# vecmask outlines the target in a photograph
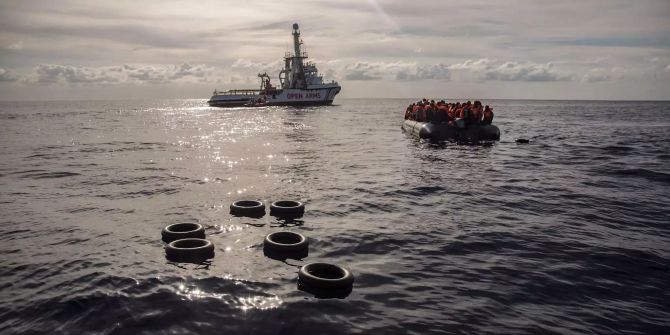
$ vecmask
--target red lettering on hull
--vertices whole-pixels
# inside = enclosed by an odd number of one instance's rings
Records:
[[[315,92],[309,92],[304,94],[300,93],[287,93],[286,97],[290,100],[297,99],[321,99],[321,95],[319,91]]]

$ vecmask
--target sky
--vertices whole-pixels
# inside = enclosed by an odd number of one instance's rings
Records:
[[[62,1],[0,0],[0,100],[72,100],[184,98],[208,98],[214,89],[256,88],[260,85],[256,74],[268,71],[276,85],[284,54],[291,46],[291,25],[299,23],[305,49],[325,79],[338,81],[343,86],[339,98],[435,98],[649,100],[670,100],[670,1],[666,0],[325,0],[170,1],[166,0]]]

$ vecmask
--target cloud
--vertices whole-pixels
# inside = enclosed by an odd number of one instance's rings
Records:
[[[6,49],[11,50],[21,50],[24,48],[24,44],[23,41],[18,41],[18,42],[10,44],[6,46]]]
[[[397,80],[402,81],[439,80],[450,81],[454,72],[459,73],[458,81],[522,81],[533,82],[566,81],[575,80],[576,76],[570,73],[558,71],[551,62],[541,64],[530,62],[518,62],[508,61],[502,62],[483,58],[476,60],[467,60],[461,63],[447,64],[442,63],[432,64],[422,64],[402,62],[372,62],[358,61],[351,63],[346,63],[334,72],[340,72],[345,80]]]
[[[119,81],[119,77],[111,76],[106,70],[93,68],[70,66],[44,64],[40,64],[35,70],[36,75],[33,82],[39,84],[51,84],[56,83],[62,80],[69,83],[110,83]]]
[[[557,45],[568,46],[582,46],[605,47],[624,47],[643,48],[647,47],[652,48],[666,48],[670,47],[670,32],[666,32],[665,34],[657,36],[625,37],[602,37],[580,38],[570,39],[550,40],[549,42]]]
[[[396,62],[370,62],[358,61],[354,63],[348,63],[341,67],[338,72],[343,73],[343,77],[347,80],[398,80],[402,81],[423,80],[449,80],[452,75],[447,65],[441,64],[433,64],[419,65],[415,63],[410,63],[398,61]]]
[[[601,82],[608,81],[612,80],[612,76],[608,73],[605,72],[601,70],[589,70],[582,78],[582,82]]]
[[[194,31],[182,32],[169,25],[158,27],[154,27],[143,24],[131,23],[121,24],[101,22],[91,23],[87,21],[76,21],[66,20],[54,22],[18,22],[14,20],[10,23],[0,23],[0,28],[11,33],[40,38],[44,40],[71,39],[87,39],[132,45],[149,46],[159,48],[190,48],[197,44],[196,36]]]
[[[492,80],[511,81],[529,81],[533,82],[540,81],[563,81],[572,80],[573,76],[561,74],[552,69],[552,64],[550,63],[543,64],[510,62],[505,62],[497,67],[486,72],[486,79]]]
[[[6,69],[2,68],[0,68],[0,82],[13,82],[18,80],[18,78],[10,73]]]
[[[396,79],[401,80],[424,80],[428,79],[437,80],[451,80],[451,72],[449,69],[449,67],[443,64],[437,64],[435,65],[429,65],[417,66],[413,69],[405,69],[398,71],[396,75]]]
[[[343,70],[344,72],[344,78],[347,80],[378,80],[382,79],[382,73],[384,69],[384,66],[380,64],[373,64],[362,62],[358,62],[354,64],[346,64]]]
[[[283,60],[278,60],[270,63],[256,62],[249,59],[243,58],[237,58],[231,66],[232,68],[249,69],[254,69],[255,72],[261,69],[268,69],[266,68],[278,69],[283,66]]]
[[[357,80],[361,81],[370,80],[378,80],[383,79],[379,76],[377,76],[368,74],[361,70],[355,70],[346,74],[345,77],[346,80],[351,80],[355,81]]]
[[[494,60],[484,58],[477,60],[467,60],[462,63],[453,64],[449,68],[453,70],[459,70],[468,72],[480,80],[517,81],[539,82],[546,81],[565,81],[574,80],[574,75],[567,73],[562,73],[553,68],[552,62],[541,64],[530,62],[519,63],[521,62],[508,61],[500,63]]]
[[[287,20],[283,20],[281,21],[259,25],[255,25],[250,27],[245,28],[245,30],[259,31],[272,30],[285,30],[289,27],[292,27],[293,22]]]
[[[490,68],[493,61],[486,58],[475,60],[468,59],[462,63],[452,64],[449,69],[456,70],[465,70],[473,72],[481,72],[486,70]]]
[[[194,81],[204,81],[214,72],[213,68],[203,65],[193,65],[186,63],[179,65],[131,65],[96,67],[91,67],[64,65],[41,64],[37,66],[32,74],[27,76],[23,81],[29,84],[48,85],[63,82],[69,84],[96,84],[107,85],[123,83],[143,83],[160,84],[173,82]]]

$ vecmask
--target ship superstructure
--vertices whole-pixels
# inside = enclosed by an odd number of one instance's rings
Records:
[[[214,93],[208,102],[210,106],[225,107],[272,105],[298,106],[313,105],[330,105],[342,88],[336,81],[324,82],[314,63],[306,61],[308,57],[306,52],[301,49],[302,42],[298,24],[293,23],[293,51],[285,53],[284,60],[284,68],[278,73],[279,89],[271,84],[270,76],[266,73],[258,74],[261,84],[259,89],[253,89],[231,90],[223,92],[214,91]]]

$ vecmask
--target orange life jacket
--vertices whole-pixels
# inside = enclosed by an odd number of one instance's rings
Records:
[[[461,118],[461,120],[464,116],[464,109],[463,107],[459,107],[458,110],[457,108],[455,114],[457,118]]]
[[[447,111],[448,116],[449,120],[451,120],[455,119],[455,108],[453,108],[450,106],[448,106]]]
[[[472,111],[471,120],[475,122],[473,123],[478,123],[481,121],[482,117],[482,112],[483,114],[481,107],[476,107],[472,109]]]
[[[425,109],[420,109],[418,113],[417,121],[422,122],[428,121],[426,119],[426,109],[424,108]]]

